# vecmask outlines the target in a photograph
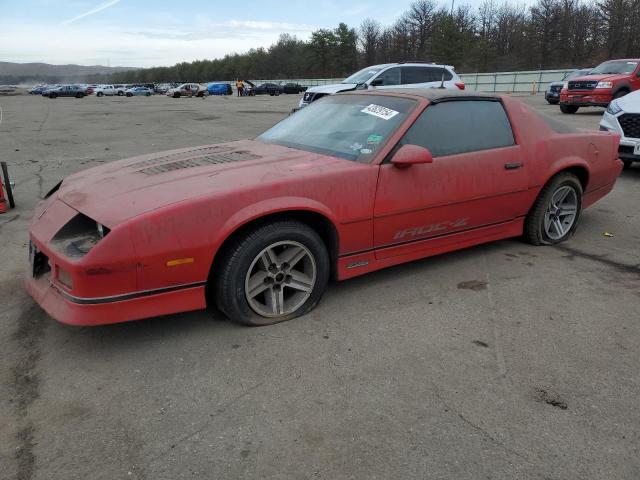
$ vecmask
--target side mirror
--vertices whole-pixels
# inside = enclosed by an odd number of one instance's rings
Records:
[[[379,78],[377,78],[372,81],[370,85],[373,86],[380,86],[384,85],[384,83],[383,79]]]
[[[360,83],[356,85],[356,90],[364,90],[368,89],[368,85],[365,83]]]
[[[391,162],[393,165],[399,168],[406,168],[416,164],[426,164],[434,162],[431,152],[427,148],[415,145],[408,144],[401,147],[392,157]]]

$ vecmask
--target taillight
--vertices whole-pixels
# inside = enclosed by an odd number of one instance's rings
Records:
[[[462,82],[456,82],[455,85],[461,90],[465,90],[465,84]]]

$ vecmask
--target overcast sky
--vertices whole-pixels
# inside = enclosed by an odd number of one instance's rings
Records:
[[[122,66],[149,66],[172,65],[178,62],[220,57],[228,53],[243,52],[253,47],[267,47],[276,41],[280,33],[290,33],[307,40],[312,30],[323,27],[334,28],[340,21],[357,27],[364,18],[371,17],[386,25],[391,23],[409,7],[410,1],[378,0],[253,1],[211,0],[174,1],[162,0],[0,0],[0,61]],[[465,3],[474,7],[480,4],[482,0],[456,0],[456,4]]]

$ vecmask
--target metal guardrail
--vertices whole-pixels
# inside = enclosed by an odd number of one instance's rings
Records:
[[[526,71],[459,74],[467,90],[476,91],[494,92],[533,93],[543,92],[551,82],[562,80],[565,73],[572,71],[574,69],[562,69],[560,70],[544,70]],[[339,83],[344,79],[334,78],[332,79],[287,79],[251,80],[254,84],[265,83],[297,83],[308,87]]]
[[[461,78],[465,84],[467,90],[478,91],[493,92],[534,93],[543,92],[551,82],[560,81],[567,72],[573,71],[573,69],[568,69],[564,70],[546,70],[530,71],[508,72],[482,73],[460,74]]]

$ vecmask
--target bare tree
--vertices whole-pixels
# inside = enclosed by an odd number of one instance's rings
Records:
[[[366,18],[362,22],[359,28],[359,44],[362,50],[364,62],[367,65],[375,64],[377,59],[377,52],[382,32],[382,28],[379,22],[370,18]]]

